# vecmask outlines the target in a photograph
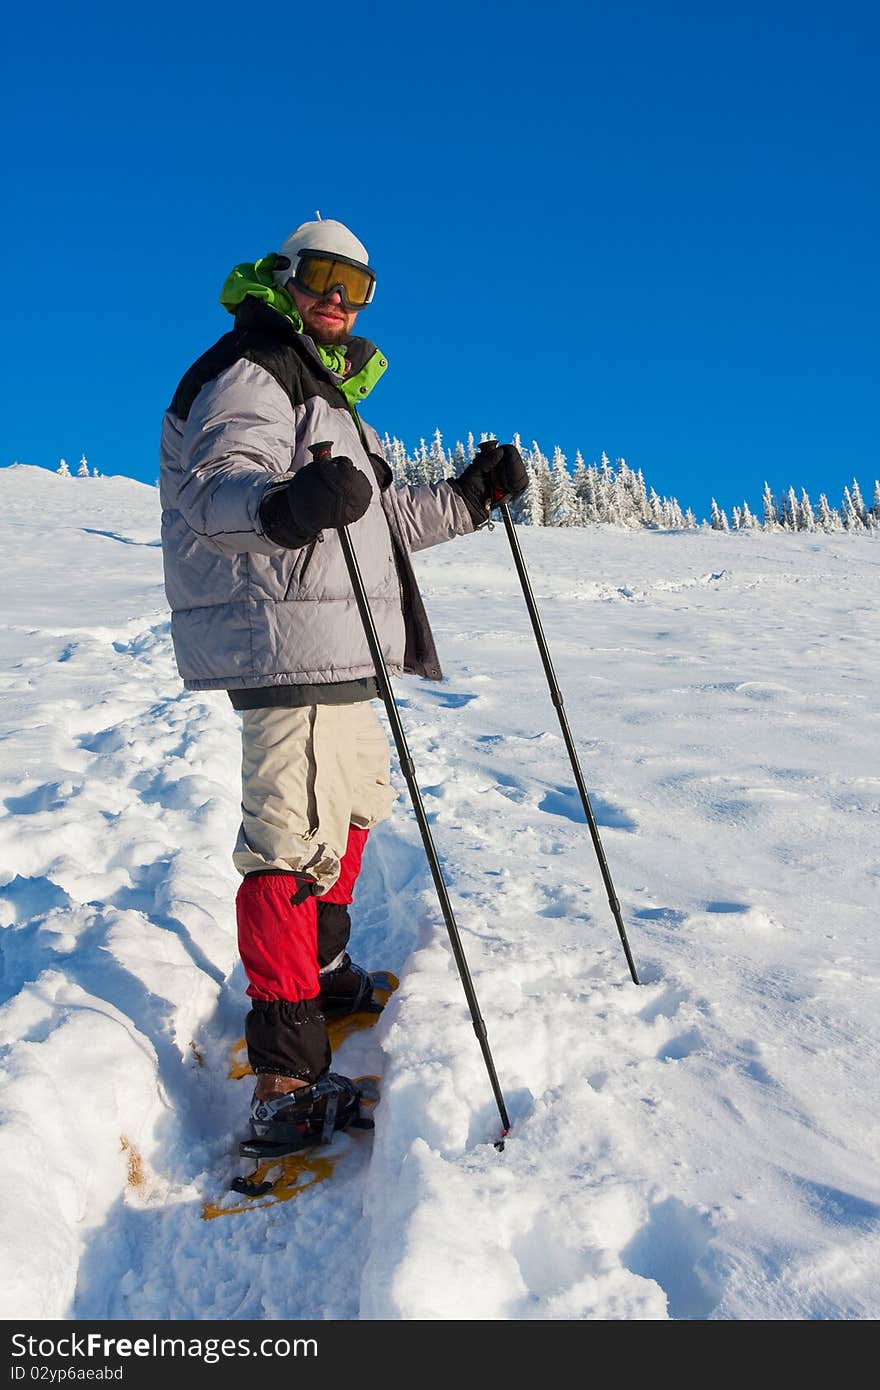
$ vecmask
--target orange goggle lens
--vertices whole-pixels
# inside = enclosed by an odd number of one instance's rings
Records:
[[[376,279],[370,270],[344,259],[309,254],[299,256],[294,283],[311,296],[322,297],[338,290],[346,306],[351,309],[364,308],[372,299]]]

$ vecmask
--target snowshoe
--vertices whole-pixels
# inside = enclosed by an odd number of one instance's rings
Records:
[[[379,1099],[379,1077],[361,1076],[352,1079],[331,1072],[313,1085],[290,1093],[252,1102],[251,1139],[240,1144],[241,1155],[257,1160],[255,1171],[248,1177],[237,1177],[229,1189],[247,1200],[236,1204],[227,1197],[216,1203],[206,1203],[202,1212],[204,1220],[288,1201],[332,1176],[340,1162],[352,1151],[348,1135],[337,1138],[342,1130],[372,1130],[373,1122],[368,1112]]]

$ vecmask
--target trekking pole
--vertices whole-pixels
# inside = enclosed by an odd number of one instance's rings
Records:
[[[384,658],[352,541],[347,526],[337,530],[380,691],[390,723],[402,770],[406,780],[455,959],[467,1001],[475,1033],[480,1045],[502,1123],[502,1135],[494,1146],[501,1151],[511,1126],[489,1046],[486,1026],[482,1016],[429,825]],[[330,457],[333,444],[321,443],[310,447],[313,457],[319,461]]]
[[[640,983],[623,922],[619,901],[616,895],[583,776],[563,705],[563,699],[555,674],[519,543],[509,509],[507,496],[493,503],[499,508],[511,548],[550,689],[551,700],[555,707],[596,852],[611,910],[615,920],[633,982]],[[479,449],[496,449],[498,444],[493,441],[485,441]]]

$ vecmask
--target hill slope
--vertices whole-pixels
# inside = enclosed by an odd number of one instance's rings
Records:
[[[225,1076],[247,1003],[235,949],[231,853],[239,802],[237,720],[223,695],[185,695],[174,670],[163,595],[156,491],[123,479],[68,479],[21,466],[0,471],[0,563],[7,606],[0,644],[4,698],[0,746],[2,1153],[7,1193],[0,1312],[5,1318],[865,1318],[878,1316],[880,1185],[872,1136],[878,1068],[876,902],[878,875],[877,544],[848,536],[523,530],[522,540],[643,985],[630,983],[501,529],[416,557],[447,677],[441,685],[401,679],[397,693],[514,1127],[503,1156],[491,1147],[499,1123],[404,790],[395,818],[372,835],[356,906],[355,953],[365,964],[398,970],[403,984],[374,1032],[346,1043],[335,1064],[350,1073],[381,1068],[385,1079],[374,1142],[358,1145],[336,1179],[286,1206],[205,1223],[200,1208],[236,1171],[233,1137],[242,1131],[250,1087]]]

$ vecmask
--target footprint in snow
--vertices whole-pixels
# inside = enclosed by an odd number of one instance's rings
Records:
[[[449,691],[430,689],[422,693],[430,694],[441,708],[462,708],[478,698],[477,693],[460,693]]]
[[[45,916],[55,908],[66,908],[72,906],[72,900],[66,892],[49,878],[44,876],[25,877],[18,875],[0,888],[0,924],[7,926],[27,922],[34,918]]]
[[[561,786],[547,792],[537,808],[551,815],[561,816],[577,824],[586,824],[586,815],[577,789]],[[591,794],[590,802],[597,825],[632,832],[637,831],[638,825],[634,818],[620,807]]]
[[[3,804],[13,815],[29,815],[62,809],[69,800],[81,789],[70,782],[57,783],[44,784],[20,796],[12,796],[5,798]]]
[[[704,1048],[704,1038],[698,1028],[692,1028],[666,1042],[657,1052],[657,1060],[666,1062],[683,1060]]]
[[[686,914],[679,910],[663,906],[657,907],[635,909],[632,915],[637,919],[645,921],[659,921],[673,927],[679,927],[686,919]]]
[[[689,1000],[690,996],[687,991],[672,985],[667,985],[658,996],[639,1011],[638,1016],[644,1023],[652,1023],[658,1018],[672,1018],[679,1010],[682,1005]]]
[[[620,1252],[620,1260],[633,1273],[656,1282],[666,1295],[670,1318],[678,1320],[703,1320],[709,1318],[723,1295],[723,1282],[714,1252],[714,1228],[712,1216],[671,1197],[653,1206],[644,1227]]]

